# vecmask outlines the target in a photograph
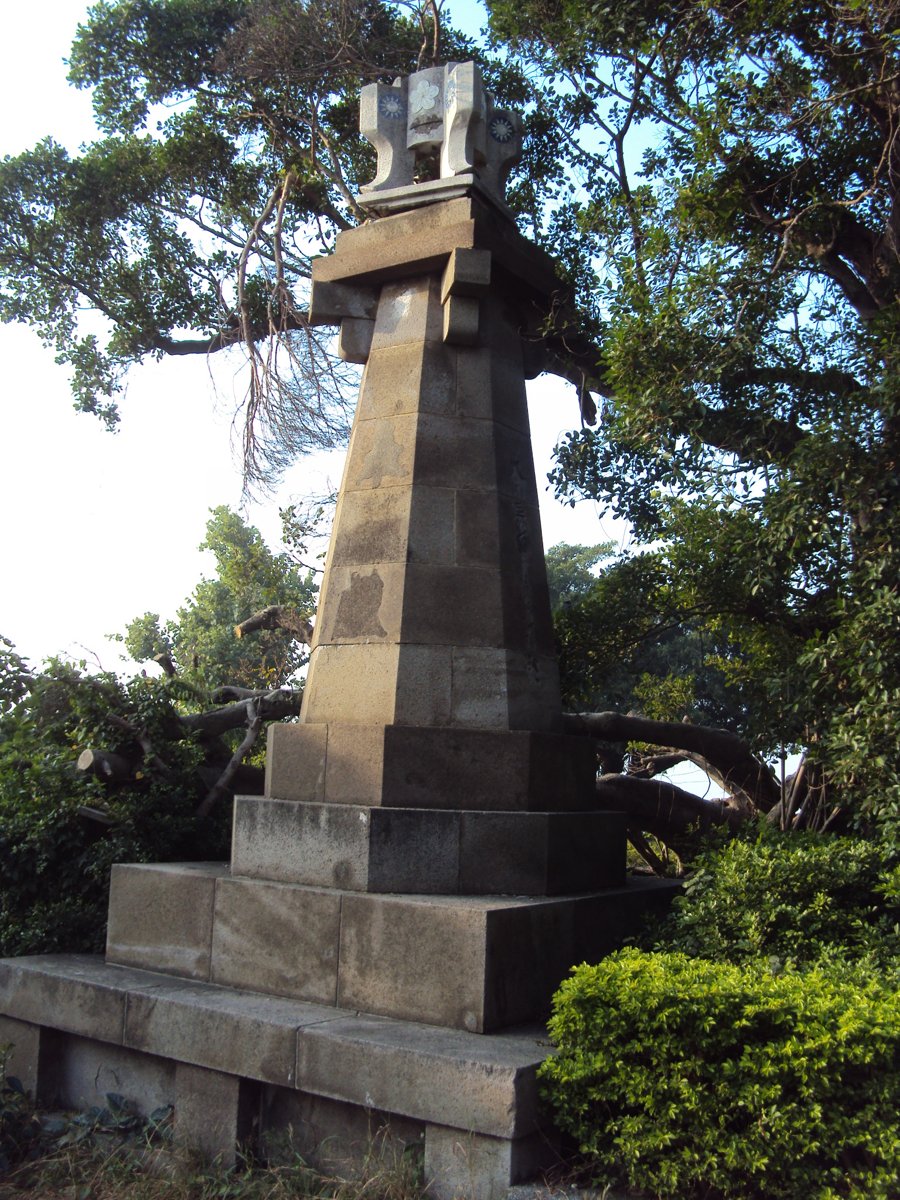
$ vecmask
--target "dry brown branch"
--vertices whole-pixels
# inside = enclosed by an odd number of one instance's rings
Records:
[[[240,639],[251,633],[261,630],[281,629],[289,633],[295,640],[308,645],[312,642],[313,626],[307,617],[295,609],[280,605],[271,605],[253,614],[234,628],[235,636]]]

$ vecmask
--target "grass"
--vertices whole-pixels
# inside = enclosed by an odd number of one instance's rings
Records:
[[[359,1175],[349,1179],[318,1172],[299,1156],[280,1146],[278,1164],[269,1165],[247,1158],[233,1168],[201,1162],[197,1155],[172,1145],[167,1121],[140,1122],[125,1110],[94,1110],[89,1114],[30,1114],[31,1121],[21,1120],[21,1108],[17,1112],[15,1153],[8,1153],[6,1171],[0,1171],[0,1200],[163,1200],[330,1200],[423,1200],[424,1192],[419,1161],[413,1156],[382,1151],[376,1138]]]

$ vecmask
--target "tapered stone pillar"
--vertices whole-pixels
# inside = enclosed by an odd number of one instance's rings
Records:
[[[339,236],[335,254],[314,264],[312,321],[340,321],[343,352],[366,364],[326,568],[300,725],[271,729],[267,795],[282,799],[401,807],[578,810],[591,803],[593,769],[590,749],[581,739],[564,737],[525,392],[526,334],[548,310],[559,285],[548,257],[520,237],[506,214],[477,193],[393,215]]]

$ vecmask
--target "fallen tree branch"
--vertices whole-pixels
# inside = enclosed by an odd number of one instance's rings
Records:
[[[249,711],[258,712],[261,721],[266,722],[299,715],[302,696],[301,692],[276,690],[260,696],[251,697],[232,704],[205,712],[185,715],[179,718],[179,724],[186,733],[199,732],[206,736],[215,736],[248,723],[252,719]]]
[[[197,817],[204,817],[208,815],[217,801],[228,793],[232,782],[245,758],[257,741],[263,722],[261,711],[264,696],[260,698],[246,702],[248,723],[247,732],[219,778],[197,808]]]
[[[707,800],[663,780],[649,780],[620,775],[604,775],[597,780],[596,795],[599,808],[610,811],[624,811],[629,825],[651,833],[668,842],[672,837],[723,826],[736,830],[743,822],[741,815],[724,800]]]
[[[265,629],[281,629],[289,633],[297,641],[309,645],[312,639],[313,627],[308,618],[295,609],[280,605],[272,605],[253,614],[234,628],[235,636],[239,639],[250,633]]]
[[[613,712],[564,714],[564,728],[567,733],[620,742],[642,742],[698,754],[710,764],[727,790],[742,794],[758,810],[766,812],[781,800],[780,786],[771,769],[754,755],[742,739],[729,731],[685,723],[655,721],[641,716],[627,716]]]

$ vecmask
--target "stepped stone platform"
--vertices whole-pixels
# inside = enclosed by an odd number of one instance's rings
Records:
[[[301,988],[266,953],[281,942],[252,926],[217,959],[213,896],[235,882],[224,865],[117,868],[114,887],[119,890],[106,960],[98,956],[52,955],[0,960],[0,1044],[13,1043],[11,1069],[41,1104],[85,1109],[105,1102],[105,1093],[123,1094],[143,1116],[163,1105],[173,1104],[176,1139],[209,1157],[231,1162],[239,1144],[263,1149],[279,1136],[323,1170],[351,1171],[363,1164],[375,1144],[382,1153],[420,1153],[433,1200],[501,1200],[510,1186],[533,1177],[557,1162],[559,1146],[539,1102],[536,1072],[552,1049],[542,1021],[525,1022],[486,1033],[470,1033],[472,1016],[521,1009],[514,990],[522,986],[534,1008],[546,1009],[547,996],[571,965],[564,925],[578,913],[591,926],[592,949],[598,957],[634,932],[645,914],[665,908],[674,892],[671,881],[641,880],[591,896],[554,901],[560,948],[552,965],[545,963],[541,1003],[526,962],[510,973],[495,968],[496,996],[480,995],[476,976],[437,1006],[457,1027],[433,1024],[432,995],[410,1000],[416,975],[395,952],[380,977],[380,994],[352,964],[342,992],[339,952],[319,1001],[282,994]],[[121,889],[136,886],[129,899],[138,905],[142,872],[190,882],[163,890],[171,907],[148,913],[143,948],[137,916],[121,917]],[[529,899],[488,897],[465,934],[487,951],[487,915],[528,911]],[[195,942],[161,945],[168,920],[179,913]],[[307,956],[304,927],[292,924],[286,932],[295,957],[294,980]],[[434,957],[465,964],[452,942],[436,940],[427,948]],[[379,897],[409,910],[434,903],[434,897]],[[418,1005],[431,1019],[403,1019],[379,1013]],[[413,939],[403,943],[424,975],[428,970]],[[192,893],[201,878],[209,894],[204,907]],[[339,892],[338,904],[368,897]],[[157,969],[127,965],[130,960],[160,964]],[[505,969],[511,966],[501,938],[499,948]],[[233,983],[216,979],[233,971]],[[225,946],[232,931],[218,935]]]

